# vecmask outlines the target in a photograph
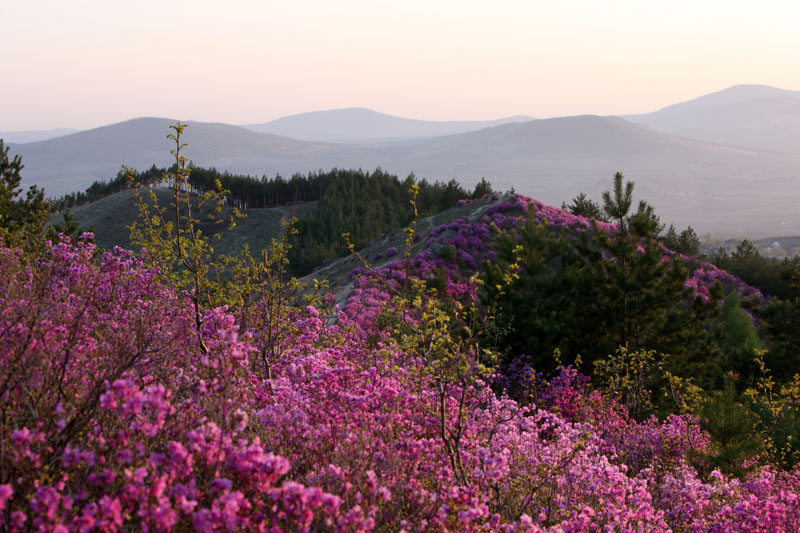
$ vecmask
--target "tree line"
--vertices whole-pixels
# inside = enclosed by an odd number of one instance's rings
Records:
[[[415,184],[418,188],[416,203],[418,216],[425,217],[453,207],[462,199],[477,198],[492,192],[491,185],[483,179],[470,194],[454,179],[446,183],[437,181],[432,183],[424,179],[418,180],[413,174],[402,180],[396,176],[378,169],[371,173],[360,170],[334,170],[327,174],[334,178],[312,211],[298,222],[297,231],[289,256],[292,271],[300,275],[308,273],[327,259],[347,255],[349,250],[341,234],[349,233],[352,244],[358,249],[365,247],[372,239],[410,223],[414,216],[410,190]]]

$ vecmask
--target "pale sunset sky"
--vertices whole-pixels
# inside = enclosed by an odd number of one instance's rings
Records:
[[[497,1],[339,1],[74,0],[3,1],[0,37],[0,131],[64,128],[86,129],[143,115],[237,124],[265,122],[294,113],[359,106],[403,117],[436,120],[477,120],[524,114],[540,118],[588,113],[604,115],[647,112],[738,84],[765,84],[796,91],[800,86],[800,1],[677,0]]]

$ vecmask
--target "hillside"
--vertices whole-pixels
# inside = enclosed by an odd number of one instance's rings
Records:
[[[519,531],[569,530],[674,531],[798,529],[800,481],[793,412],[775,420],[767,407],[786,396],[756,393],[744,404],[736,390],[708,378],[740,370],[755,349],[734,335],[756,331],[741,305],[757,311],[764,302],[759,293],[724,272],[631,237],[610,224],[596,224],[526,197],[508,195],[466,202],[440,217],[421,222],[415,256],[407,264],[400,252],[385,261],[385,247],[404,239],[399,229],[363,253],[378,267],[351,269],[352,290],[339,295],[339,309],[329,297],[293,305],[276,287],[250,287],[267,298],[232,308],[210,305],[198,315],[176,279],[158,279],[140,260],[121,250],[97,256],[91,244],[60,243],[35,262],[7,249],[0,250],[0,361],[10,386],[0,398],[0,410],[14,415],[0,419],[7,457],[0,486],[1,521],[63,529],[134,530],[145,524],[165,530],[216,529],[354,530]],[[552,339],[554,333],[577,341],[587,366],[578,367],[575,346],[519,352],[515,341]],[[687,382],[696,400],[684,402]],[[485,284],[469,279],[479,271]],[[750,369],[740,379],[755,379]]]
[[[737,85],[724,90],[672,105],[651,113],[623,116],[627,120],[650,127],[656,130],[681,137],[770,151],[780,151],[794,153],[800,152],[800,91],[789,91],[763,85]]]
[[[549,204],[561,204],[583,191],[598,199],[609,177],[621,170],[657,208],[664,221],[691,225],[699,231],[726,234],[735,233],[763,236],[800,231],[800,218],[793,206],[799,201],[798,172],[800,156],[786,156],[678,138],[642,127],[615,117],[580,116],[559,118],[504,125],[465,134],[431,139],[424,143],[408,142],[382,146],[377,156],[364,155],[366,161],[405,161],[434,175],[456,176],[466,183],[486,175],[499,190],[513,187],[517,192],[530,194]]]
[[[171,163],[170,144],[165,138],[175,120],[162,118],[139,118],[44,141],[15,145],[15,152],[21,155],[25,164],[25,183],[41,185],[51,197],[87,188],[95,179],[104,181],[115,177],[123,164],[141,170],[154,165],[161,167]],[[273,175],[277,172],[287,173],[287,169],[301,168],[315,170],[329,165],[317,166],[314,162],[323,155],[331,153],[332,148],[325,144],[297,141],[269,134],[259,134],[243,128],[224,124],[189,122],[184,138],[191,148],[186,153],[195,164],[206,167],[216,167],[233,172]]]
[[[349,254],[342,234],[347,232],[354,246],[362,247],[382,233],[389,232],[411,221],[415,212],[420,216],[434,215],[455,206],[460,201],[491,191],[489,184],[470,193],[454,182],[432,183],[410,177],[403,179],[380,171],[370,172],[347,170],[335,170],[305,177],[296,175],[289,181],[263,181],[243,176],[222,175],[197,167],[188,174],[188,183],[196,188],[189,198],[182,194],[179,200],[182,210],[186,210],[186,202],[192,201],[192,218],[197,220],[196,227],[204,235],[213,237],[212,244],[217,254],[235,256],[246,244],[254,256],[259,257],[262,249],[269,248],[273,238],[279,240],[285,229],[280,221],[293,215],[298,219],[289,242],[288,256],[292,274],[303,275],[331,259]],[[135,222],[140,222],[140,206],[134,191],[128,189],[110,195],[110,190],[118,190],[124,186],[116,183],[106,194],[91,196],[98,199],[75,208],[72,217],[76,225],[84,229],[96,228],[96,242],[104,249],[131,247],[127,229]],[[150,195],[154,194],[165,219],[160,225],[175,223],[174,199],[172,190],[160,186],[154,189],[140,188],[140,195],[146,204],[151,204]],[[211,199],[198,210],[199,194],[212,187],[215,176],[228,191],[220,213],[214,214],[215,203]],[[242,195],[246,193],[255,205],[264,206],[268,195],[272,202],[288,202],[276,207],[245,208],[244,196],[237,197],[237,190]],[[243,218],[238,219],[232,229],[228,230],[230,218],[235,214],[234,205],[238,205]],[[306,201],[290,201],[299,191],[307,192]],[[411,188],[417,190],[416,211],[411,206]],[[162,177],[157,169],[146,177],[157,182]],[[52,222],[63,225],[58,218]]]
[[[334,168],[378,168],[403,177],[412,172],[429,180],[457,178],[465,187],[472,187],[484,176],[500,190],[512,188],[552,204],[561,204],[583,191],[596,199],[610,176],[619,170],[636,182],[640,191],[655,205],[665,222],[692,226],[701,234],[767,236],[781,234],[800,234],[800,215],[797,211],[800,156],[726,146],[674,137],[613,117],[580,116],[506,124],[468,133],[406,141],[353,145],[310,143],[220,124],[193,123],[186,129],[186,155],[198,165],[259,176],[290,175]],[[49,195],[86,188],[91,181],[115,176],[122,162],[140,169],[169,163],[169,143],[164,139],[170,122],[166,119],[140,119],[46,141],[14,146],[25,162],[25,182],[43,185]]]
[[[270,133],[301,140],[346,143],[362,143],[457,134],[511,122],[530,121],[533,117],[517,116],[485,121],[433,121],[403,118],[390,115],[363,108],[349,108],[303,113],[284,117],[267,123],[245,125],[244,127],[260,133]]]
[[[800,255],[800,236],[787,236],[783,235],[760,239],[750,239],[752,243],[756,246],[760,253],[766,257],[772,257],[779,258],[796,256]],[[733,251],[742,240],[741,238],[736,238],[732,239],[713,239],[703,243],[701,246],[701,253],[710,254],[717,252],[720,248],[729,252]]]
[[[34,142],[46,140],[74,133],[80,130],[68,128],[57,128],[49,130],[32,130],[12,131],[0,132],[0,139],[4,140],[6,144],[14,144]]]
[[[129,227],[139,220],[139,212],[138,203],[132,190],[125,190],[94,202],[71,210],[72,217],[84,231],[92,227],[98,247],[109,250],[116,246],[128,249],[133,248],[130,239]],[[285,207],[245,210],[246,217],[238,220],[233,231],[224,233],[224,238],[214,243],[215,251],[228,255],[236,254],[246,243],[255,254],[269,246],[273,237],[278,238],[282,233],[281,219],[287,217],[293,212],[296,217],[301,218],[313,208],[314,201],[289,207]],[[172,201],[172,192],[167,189],[159,188],[154,190],[161,206],[168,207]],[[207,224],[201,224],[200,228],[205,235],[213,234],[213,228]],[[230,216],[231,208],[224,207],[221,216],[225,220]],[[168,208],[167,219],[174,220],[174,216]],[[143,198],[147,198],[148,190],[142,191]],[[203,210],[200,216],[208,215],[207,210]]]

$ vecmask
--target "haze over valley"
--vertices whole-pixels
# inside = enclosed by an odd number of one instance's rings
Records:
[[[246,126],[188,121],[186,154],[196,165],[243,174],[271,177],[339,168],[381,169],[402,176],[412,173],[432,181],[455,179],[470,188],[485,176],[498,190],[514,189],[548,204],[559,205],[583,191],[597,200],[617,170],[636,183],[638,195],[653,204],[664,222],[692,226],[700,233],[761,237],[800,234],[800,213],[796,208],[800,199],[800,92],[753,85],[734,87],[649,113],[622,117],[587,115],[541,119],[518,115],[493,121],[424,121],[395,117],[361,108],[304,113],[266,123]],[[42,186],[51,198],[87,188],[93,181],[113,179],[123,164],[140,170],[171,163],[170,146],[164,137],[175,118],[140,118],[35,142],[14,144],[13,151],[23,156],[25,183]]]

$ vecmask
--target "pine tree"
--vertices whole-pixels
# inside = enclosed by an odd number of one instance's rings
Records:
[[[573,215],[579,216],[583,216],[587,218],[606,222],[607,218],[603,210],[597,203],[592,200],[584,193],[581,193],[573,199],[571,204],[562,203],[561,209],[569,210]]]
[[[19,154],[9,159],[9,147],[5,146],[0,138],[0,236],[6,246],[18,246],[29,249],[40,242],[49,209],[49,203],[44,197],[44,191],[35,186],[31,186],[24,198],[18,198],[22,192],[21,183],[21,171],[23,167]]]
[[[608,217],[618,223],[620,230],[627,231],[627,217],[631,207],[634,182],[626,181],[624,188],[622,183],[623,177],[622,173],[617,172],[614,177],[614,186],[613,191],[605,191],[602,195],[604,204],[603,208]]]
[[[678,238],[678,251],[687,256],[699,256],[700,240],[691,226],[690,226],[682,232]]]

